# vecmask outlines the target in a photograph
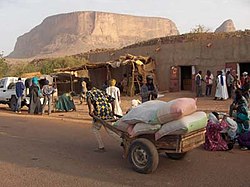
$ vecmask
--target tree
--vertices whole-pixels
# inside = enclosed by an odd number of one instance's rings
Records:
[[[210,29],[206,27],[203,25],[199,25],[201,24],[197,25],[196,26],[196,27],[191,29],[191,31],[189,32],[194,33],[205,33],[210,32]]]
[[[3,54],[0,54],[0,77],[4,77],[7,73],[8,71],[8,65],[3,56]]]
[[[54,69],[66,68],[70,67],[74,67],[82,65],[86,63],[88,61],[84,60],[79,60],[75,58],[71,57],[59,57],[61,58],[50,59],[43,62],[41,67],[40,72],[43,74],[50,74],[54,72]]]
[[[39,72],[42,74],[49,74],[53,73],[55,69],[65,68],[72,67],[80,66],[88,62],[84,59],[78,59],[74,57],[69,57],[71,56],[67,57],[63,57],[46,59],[39,61],[39,63],[32,61],[34,62],[24,63],[18,63],[10,65],[10,68],[8,65],[6,66],[7,63],[0,63],[0,70],[1,71],[6,74],[13,76],[17,76],[19,77],[26,73]],[[1,76],[1,72],[0,72],[0,76]],[[3,59],[1,62],[4,61]]]

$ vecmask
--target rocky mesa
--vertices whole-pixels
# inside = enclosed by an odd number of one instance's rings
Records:
[[[236,29],[232,20],[230,19],[229,19],[225,21],[215,30],[215,33],[226,32],[235,32],[236,30]]]
[[[91,12],[76,12],[52,16],[47,18],[39,25],[34,28],[29,32],[19,37],[18,38],[13,52],[8,56],[11,58],[23,58],[56,56],[69,55],[80,53],[99,48],[118,48],[138,42],[158,37],[161,37],[173,35],[178,35],[179,33],[174,22],[166,18],[144,17],[118,14],[99,12]]]

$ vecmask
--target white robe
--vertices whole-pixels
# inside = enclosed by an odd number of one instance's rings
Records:
[[[215,97],[219,98],[228,99],[228,93],[226,83],[226,78],[223,74],[223,76],[221,75],[218,76],[216,82],[217,80],[217,85],[216,90]],[[223,77],[223,86],[221,83],[221,76]]]
[[[118,88],[114,86],[108,86],[110,87],[106,88],[106,93],[115,99],[114,103],[115,107],[114,105],[115,109],[114,107],[114,113],[121,116],[123,115],[122,110],[120,106],[120,101],[117,99],[120,98],[120,92],[119,88]]]

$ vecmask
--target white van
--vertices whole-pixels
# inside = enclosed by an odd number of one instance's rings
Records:
[[[18,77],[5,77],[0,79],[0,104],[8,104],[11,109],[14,111],[17,100],[15,88],[15,86],[18,81]],[[23,96],[22,106],[27,105],[26,91],[25,89],[24,98]],[[27,79],[21,78],[22,82],[25,83],[25,80]]]

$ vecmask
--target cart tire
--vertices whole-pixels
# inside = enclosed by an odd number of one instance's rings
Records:
[[[159,156],[156,148],[154,144],[150,141],[144,138],[140,138],[135,140],[131,143],[129,150],[129,153],[128,158],[130,163],[135,171],[140,173],[147,174],[151,173],[155,171],[158,165],[159,161]]]
[[[170,158],[174,160],[180,160],[184,158],[187,153],[187,152],[183,153],[166,153],[166,155]]]

